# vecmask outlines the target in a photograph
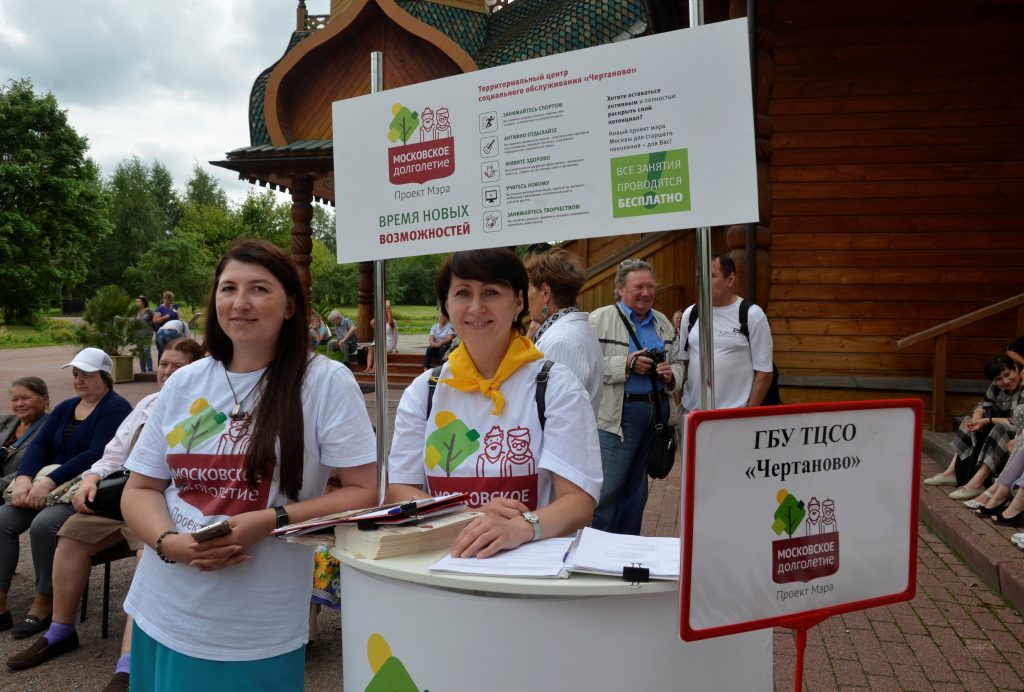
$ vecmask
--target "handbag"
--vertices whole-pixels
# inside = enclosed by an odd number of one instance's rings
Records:
[[[93,501],[86,501],[86,505],[97,515],[120,521],[124,520],[121,510],[121,497],[130,473],[127,469],[122,469],[112,473],[98,482],[96,493]]]
[[[676,454],[676,441],[675,428],[661,414],[662,406],[656,406],[658,413],[658,419],[655,425],[654,435],[649,447],[646,463],[647,475],[653,479],[664,479],[671,471],[674,465]],[[616,306],[616,310],[625,325],[631,339],[639,347],[640,343],[633,329],[625,315]],[[659,392],[657,376],[652,368],[648,373],[652,383],[652,391]]]

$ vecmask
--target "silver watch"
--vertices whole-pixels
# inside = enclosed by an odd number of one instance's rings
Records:
[[[541,535],[540,518],[534,513],[529,511],[521,512],[521,516],[532,525],[533,531],[533,536],[532,541],[535,541],[539,539]]]

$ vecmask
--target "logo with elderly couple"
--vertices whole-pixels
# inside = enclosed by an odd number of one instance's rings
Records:
[[[839,532],[834,499],[828,498],[819,499],[812,496],[806,503],[782,488],[775,497],[778,504],[771,528],[777,536],[787,535],[772,542],[772,576],[775,583],[805,582],[835,574],[839,568]]]
[[[414,183],[421,184],[431,180],[442,179],[451,176],[455,170],[455,140],[452,133],[449,109],[443,106],[434,108],[426,106],[417,112],[400,103],[394,103],[391,110],[392,117],[387,135],[389,141],[396,145],[388,149],[388,169],[390,182],[395,185]]]

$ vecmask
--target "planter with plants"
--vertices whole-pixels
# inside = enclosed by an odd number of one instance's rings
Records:
[[[93,297],[86,302],[83,318],[84,324],[76,330],[77,339],[83,346],[100,348],[111,357],[113,364],[113,379],[115,383],[134,381],[134,358],[136,346],[136,331],[139,325],[135,320],[136,308],[132,299],[120,287],[109,285],[99,289]]]

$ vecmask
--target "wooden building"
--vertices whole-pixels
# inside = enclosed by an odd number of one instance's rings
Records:
[[[1024,3],[1016,0],[924,0],[813,3],[801,0],[705,1],[705,24],[752,13],[751,25],[761,221],[755,226],[713,229],[713,247],[735,253],[742,269],[741,292],[763,304],[771,321],[785,399],[795,401],[913,395],[923,397],[937,427],[948,427],[949,415],[976,400],[983,361],[1024,332],[1024,62]],[[330,169],[311,162],[331,158],[330,101],[370,91],[366,53],[378,45],[386,54],[385,87],[603,43],[624,32],[641,34],[686,26],[685,0],[518,0],[491,12],[474,0],[353,0],[333,3],[331,16],[294,33],[284,58],[258,79],[252,97],[252,146],[230,152],[225,163],[244,178],[289,189],[297,198],[297,255],[308,255],[308,227],[303,236],[303,200],[314,195],[331,200]],[[611,302],[611,279],[618,262],[630,256],[650,259],[660,273],[659,309],[669,313],[695,301],[695,256],[693,232],[684,229],[666,233],[573,241],[568,245],[585,259],[590,277],[580,302],[587,309]]]

